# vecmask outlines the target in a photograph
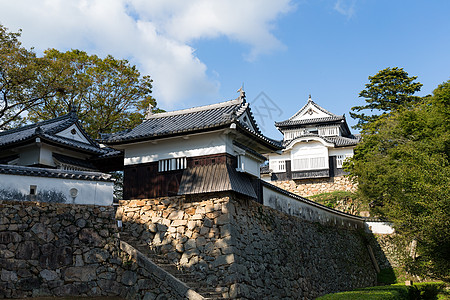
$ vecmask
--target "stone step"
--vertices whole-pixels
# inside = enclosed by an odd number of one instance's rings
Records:
[[[206,299],[224,299],[221,291],[217,291],[214,287],[208,287],[203,283],[198,281],[195,275],[184,273],[182,270],[178,269],[176,265],[170,262],[165,256],[161,254],[157,254],[153,252],[149,248],[147,244],[135,238],[127,232],[120,232],[120,238],[134,247],[145,255],[156,264],[167,272],[171,274],[175,277],[200,294]]]

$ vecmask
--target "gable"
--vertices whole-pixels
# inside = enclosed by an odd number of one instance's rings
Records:
[[[258,129],[253,125],[252,120],[252,116],[249,115],[248,111],[245,111],[239,118],[239,122],[244,125],[250,129],[255,132],[258,132]]]
[[[72,124],[72,125],[65,129],[55,134],[58,136],[74,140],[80,142],[88,144],[92,144],[90,142],[84,135],[81,131],[76,124]]]
[[[317,106],[314,102],[310,101],[309,101],[301,110],[290,119],[291,121],[304,120],[319,119],[317,118],[333,117],[334,115],[324,110]]]

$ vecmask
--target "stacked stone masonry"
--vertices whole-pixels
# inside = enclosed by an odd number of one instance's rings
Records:
[[[145,240],[152,252],[166,255],[168,259],[186,272],[194,276],[205,285],[214,286],[221,291],[224,298],[241,299],[311,299],[327,293],[369,286],[376,284],[376,273],[369,256],[362,233],[356,230],[337,228],[299,219],[249,200],[230,194],[215,195],[185,198],[181,196],[144,200],[122,201],[116,216],[123,221],[124,230],[141,240]]]
[[[335,177],[325,178],[311,179],[297,180],[275,181],[271,181],[270,183],[281,188],[298,195],[303,197],[307,197],[319,194],[332,192],[337,191],[348,191],[352,192],[356,191],[356,186],[348,177],[344,176],[339,176]]]
[[[125,251],[120,250],[118,231],[115,220],[115,208],[109,207],[86,205],[73,205],[26,202],[0,201],[0,298],[15,298],[51,296],[119,296],[125,299],[154,299],[159,296],[168,299],[186,299],[184,293],[188,290],[179,284],[171,285],[158,272],[150,272]]]

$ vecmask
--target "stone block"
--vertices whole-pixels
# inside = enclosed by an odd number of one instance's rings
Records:
[[[121,282],[126,285],[129,286],[130,286],[134,285],[137,281],[137,276],[136,272],[130,271],[125,271],[122,275],[122,277]]]
[[[196,214],[192,216],[191,219],[192,220],[202,220],[204,217],[200,214]]]
[[[172,221],[172,222],[171,226],[176,227],[180,226],[184,226],[189,222],[186,220],[176,220]]]
[[[0,232],[0,244],[18,243],[21,242],[22,238],[17,232],[13,232],[3,231],[4,232]]]
[[[38,238],[46,242],[48,242],[52,241],[55,237],[54,233],[45,225],[41,223],[36,223],[31,229],[32,232],[35,233]]]
[[[64,280],[67,282],[86,282],[94,280],[97,278],[96,273],[96,267],[94,266],[84,266],[82,267],[69,267],[64,270]]]
[[[172,220],[182,220],[184,216],[184,212],[182,210],[172,211],[168,216],[167,219]]]
[[[97,247],[102,247],[104,244],[103,238],[101,238],[99,234],[92,228],[83,228],[79,233],[78,237],[81,242],[90,245]]]
[[[52,270],[44,269],[39,273],[40,277],[44,279],[46,281],[51,281],[57,279],[59,277],[57,273],[56,272]]]
[[[190,239],[188,240],[184,243],[184,247],[185,251],[188,250],[192,249],[196,247],[196,241],[194,239]]]
[[[110,256],[109,252],[103,249],[95,248],[89,251],[84,254],[84,262],[88,264],[97,263],[101,263],[107,260]]]
[[[32,241],[26,241],[23,243],[19,244],[19,245],[16,251],[16,258],[21,259],[29,260],[32,259],[37,259],[39,256],[39,248],[36,242]]]
[[[227,224],[230,222],[230,219],[228,214],[222,214],[216,218],[215,223],[215,224],[219,226]]]
[[[4,269],[2,269],[0,278],[1,278],[2,281],[13,282],[17,281],[18,277],[17,278],[17,273],[13,271],[8,271]]]
[[[227,265],[231,264],[235,262],[235,259],[233,254],[229,254],[227,255],[223,255],[219,256],[214,260],[212,264],[215,268],[220,266]]]

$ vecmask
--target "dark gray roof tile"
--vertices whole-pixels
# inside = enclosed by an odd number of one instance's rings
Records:
[[[78,171],[73,171],[54,169],[42,168],[30,167],[11,165],[0,165],[0,174],[8,174],[26,176],[46,177],[57,178],[76,179],[80,180],[97,181],[114,181],[111,176],[111,175],[103,173],[96,172]]]
[[[118,133],[103,137],[103,143],[112,145],[163,137],[172,135],[212,129],[224,127],[236,122],[242,130],[261,140],[275,148],[280,148],[281,146],[279,142],[266,137],[261,133],[254,120],[248,104],[242,97],[234,100],[203,106],[169,112],[159,113],[151,115],[142,123],[131,130]],[[254,126],[255,130],[250,129],[247,125],[239,122],[238,118],[246,112],[250,115],[250,123]]]
[[[336,116],[317,118],[312,119],[296,120],[287,120],[279,122],[276,122],[275,125],[279,127],[292,126],[300,125],[317,124],[323,123],[334,122],[345,120],[345,116],[338,116],[334,115]]]

